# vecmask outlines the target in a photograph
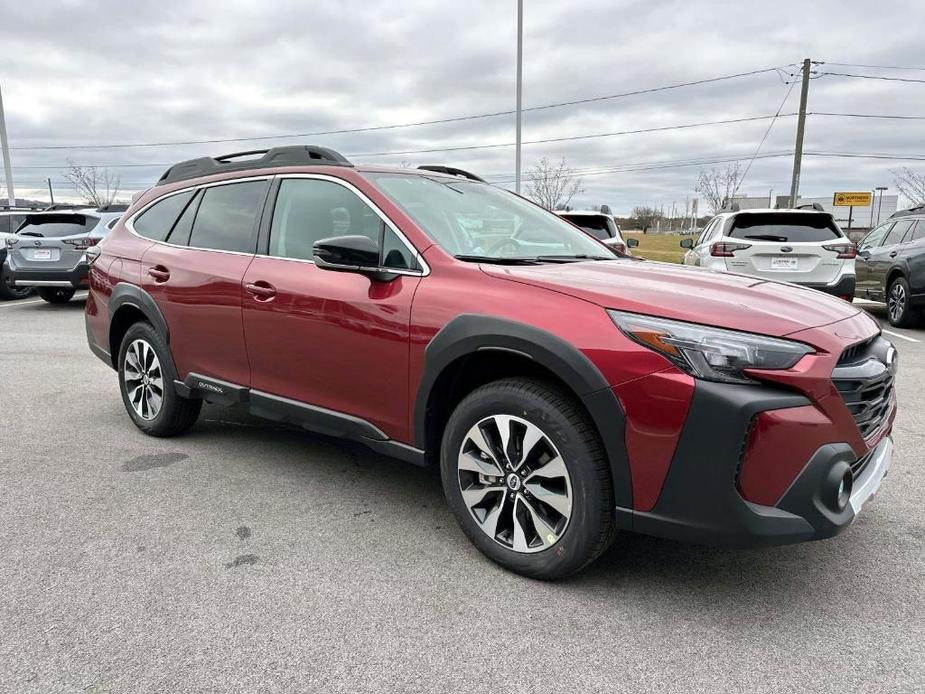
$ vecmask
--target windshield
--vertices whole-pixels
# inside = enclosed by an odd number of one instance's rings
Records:
[[[804,214],[796,213],[751,213],[735,216],[732,227],[726,235],[733,238],[782,242],[821,242],[844,237],[829,214],[814,213]]]
[[[412,175],[384,173],[370,175],[377,185],[426,231],[436,244],[460,259],[485,262],[511,260],[548,261],[580,259],[615,259],[615,255],[604,246],[557,216],[530,203],[507,191],[479,182]]]

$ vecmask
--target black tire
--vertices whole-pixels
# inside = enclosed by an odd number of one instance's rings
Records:
[[[529,577],[544,580],[555,580],[577,572],[597,558],[610,544],[615,533],[613,491],[609,467],[599,435],[588,415],[574,397],[553,384],[537,379],[516,378],[497,381],[478,388],[461,401],[450,417],[442,437],[440,461],[443,486],[449,504],[460,525],[472,543],[485,555],[507,569]],[[571,514],[561,535],[551,546],[531,553],[518,552],[494,539],[477,523],[463,499],[457,461],[468,431],[484,419],[495,415],[512,415],[537,427],[556,448],[565,464],[571,484]],[[510,497],[507,488],[501,495]]]
[[[0,300],[13,300],[26,298],[34,292],[34,289],[30,287],[18,287],[13,284],[8,272],[6,270],[5,266],[0,265]]]
[[[887,317],[891,325],[902,328],[912,326],[918,323],[920,319],[918,312],[911,305],[910,289],[907,280],[900,275],[893,280],[888,288],[886,297],[887,301]]]
[[[56,287],[42,287],[38,290],[41,298],[49,303],[56,304],[63,304],[69,302],[74,295],[76,290],[72,288]]]
[[[134,323],[127,331],[120,346],[118,361],[119,386],[125,408],[135,425],[146,434],[158,437],[169,437],[184,433],[197,421],[202,405],[202,400],[180,398],[173,384],[178,377],[168,348],[165,342],[152,325],[146,322]],[[137,341],[142,341],[152,349],[159,363],[163,386],[161,395],[162,399],[160,407],[153,418],[147,419],[137,412],[130,400],[125,374],[126,368],[126,356],[131,345]]]

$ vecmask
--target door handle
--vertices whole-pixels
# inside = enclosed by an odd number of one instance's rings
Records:
[[[244,285],[247,292],[254,296],[257,301],[269,301],[276,297],[277,291],[275,287],[267,282],[261,280],[253,283],[247,283]]]
[[[148,269],[148,274],[158,283],[162,283],[168,281],[170,276],[169,270],[165,267],[161,265],[157,265]]]
[[[893,258],[897,256],[898,254],[898,252],[896,251],[892,251],[889,255],[889,257]]]

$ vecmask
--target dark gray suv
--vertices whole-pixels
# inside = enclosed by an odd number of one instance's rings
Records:
[[[86,251],[103,239],[121,215],[121,211],[70,210],[32,213],[27,215],[15,235],[6,238],[7,257],[4,267],[4,274],[15,289],[36,288],[43,299],[51,303],[62,303],[70,301],[77,289],[87,286],[88,265]]]

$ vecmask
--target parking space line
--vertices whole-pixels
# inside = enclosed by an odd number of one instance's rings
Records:
[[[20,306],[33,304],[40,303],[44,303],[45,300],[39,299],[37,300],[21,301],[17,302],[0,304],[0,308],[11,308]]]
[[[36,300],[16,301],[8,303],[0,303],[0,309],[5,308],[11,308],[28,305],[47,303],[42,299],[34,299]],[[85,294],[76,294],[72,299],[80,300],[88,298]]]
[[[914,338],[895,332],[889,330],[883,329],[882,332],[886,334],[906,340],[912,342],[920,344],[921,340]]]

